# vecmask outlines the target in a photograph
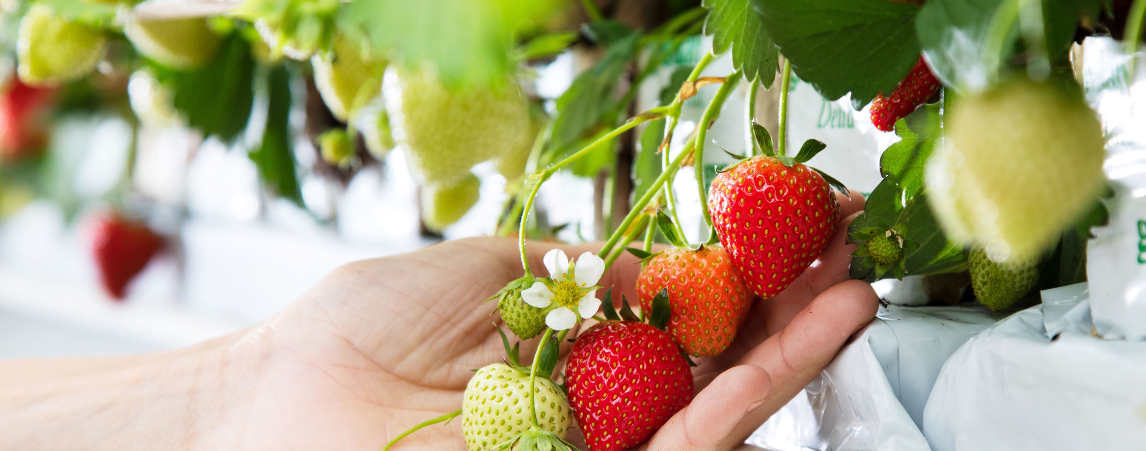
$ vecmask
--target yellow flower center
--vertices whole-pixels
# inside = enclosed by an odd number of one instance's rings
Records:
[[[556,286],[552,290],[554,294],[553,300],[557,305],[570,308],[575,311],[579,301],[583,295],[581,289],[575,281],[570,279],[563,279],[556,282]]]

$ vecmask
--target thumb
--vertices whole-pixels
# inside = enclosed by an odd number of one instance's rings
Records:
[[[647,445],[648,451],[664,451],[687,450],[700,451],[729,449],[738,444],[724,443],[728,436],[750,410],[764,401],[771,391],[771,377],[763,368],[753,365],[740,365],[724,371],[693,399],[690,405],[675,414],[654,436]]]

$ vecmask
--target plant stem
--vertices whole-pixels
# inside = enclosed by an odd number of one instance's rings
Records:
[[[1136,54],[1139,43],[1143,38],[1143,24],[1146,19],[1146,0],[1135,0],[1128,13],[1127,23],[1124,30],[1123,41],[1126,46],[1126,51],[1130,58],[1128,69],[1128,79],[1131,83],[1135,78],[1135,72],[1137,67]]]
[[[537,428],[541,428],[538,418],[535,406],[535,383],[540,361],[540,357],[547,342],[553,332],[553,329],[547,328],[540,341],[535,355],[530,374],[529,399],[529,405],[532,417],[533,426]]]
[[[742,77],[739,70],[728,76],[709,104],[698,125],[699,129],[695,139],[694,164],[695,175],[701,208],[706,223],[711,229],[712,225],[711,215],[707,207],[707,190],[704,181],[704,142],[709,127],[719,117],[721,108],[730,94],[736,87]]]
[[[389,442],[381,451],[386,451],[402,439],[424,427],[439,423],[446,422],[462,414],[463,410],[459,409],[459,410],[449,413],[421,423],[404,432]]]
[[[542,184],[547,177],[543,177],[536,182],[526,199],[522,209],[521,220],[519,226],[519,250],[525,276],[532,277],[532,274],[528,262],[526,250],[526,231],[528,218],[537,194]],[[528,177],[531,178],[537,176],[537,173]]]
[[[666,124],[665,136],[671,140],[672,134],[678,124],[684,99],[681,99],[679,90],[671,105],[668,106],[670,110],[668,121]],[[680,228],[680,220],[677,211],[675,193],[671,183],[665,184],[665,199],[669,215],[673,220],[673,224],[680,236],[684,236],[683,232]],[[710,51],[704,55],[698,62],[684,83],[688,83],[696,81],[707,66],[713,60],[713,56]],[[662,153],[662,172],[669,170],[671,163],[669,153],[671,145],[666,147]],[[688,145],[692,144],[690,139]]]
[[[785,57],[781,86],[779,109],[779,126],[777,136],[777,140],[776,151],[778,156],[786,156],[788,103],[789,93],[789,87],[791,75],[791,66],[790,61]]]
[[[647,226],[646,230],[642,249],[646,252],[650,252],[654,242],[655,236],[657,229],[656,221],[650,220]]]
[[[638,223],[633,228],[632,226],[633,231],[624,237],[621,241],[621,245],[616,248],[607,258],[605,261],[605,266],[610,267],[625,251],[624,246],[626,246],[636,239],[636,237],[645,232],[645,229],[648,224],[652,223],[651,219],[648,215],[644,215]]]
[[[674,168],[678,168],[689,155],[695,150],[695,146],[689,146],[684,150],[674,159],[670,165],[670,170],[662,172],[645,193],[633,206],[618,228],[618,230],[626,230],[632,223],[638,215],[643,214],[643,208],[647,205],[669,178],[676,174]],[[608,255],[613,249],[621,238],[621,233],[614,233],[609,239],[598,253],[598,255]]]
[[[746,137],[747,141],[746,150],[746,156],[755,156],[760,154],[760,149],[756,148],[756,143],[753,132],[753,125],[755,121],[755,107],[758,88],[760,84],[758,80],[756,81],[751,81],[748,90],[748,94],[746,98]]]

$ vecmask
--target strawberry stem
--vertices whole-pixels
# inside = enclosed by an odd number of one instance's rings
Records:
[[[704,165],[703,160],[705,139],[709,128],[715,120],[719,117],[721,109],[731,92],[735,89],[741,78],[741,71],[738,70],[727,76],[705,111],[698,125],[698,132],[695,139],[694,170],[702,213],[706,223],[711,230],[712,224],[711,215],[707,206],[707,190],[704,181]]]
[[[681,164],[692,154],[695,147],[695,141],[689,141],[686,146],[678,156],[669,164],[669,169],[663,172],[655,179],[650,187],[640,199],[635,203],[618,228],[619,231],[627,230],[637,216],[643,214],[643,210],[651,201],[660,189],[670,178],[674,177]],[[621,238],[622,233],[616,231],[604,245],[598,255],[609,255]]]
[[[669,152],[673,133],[678,123],[683,103],[679,90],[670,106],[671,110],[665,130],[665,136],[662,153],[662,171],[668,171],[671,163]],[[681,222],[677,212],[676,203],[676,197],[671,183],[665,185],[665,200],[669,216],[673,219],[673,224],[681,236],[685,236],[679,226]],[[696,81],[704,70],[714,57],[710,51],[700,59],[684,83],[690,83]]]
[[[537,374],[541,360],[540,356],[548,340],[553,333],[553,329],[547,328],[540,341],[534,358],[530,373],[529,402],[529,406],[534,427],[541,429],[536,410],[535,401],[535,383]]]
[[[791,66],[790,61],[785,57],[782,79],[779,106],[779,124],[777,136],[777,155],[781,157],[786,156],[788,107],[789,89],[791,74]]]
[[[749,157],[759,155],[761,151],[757,147],[752,125],[755,120],[755,107],[758,88],[760,84],[758,80],[749,81],[748,93],[746,97],[746,130],[745,128],[747,143],[745,155]]]
[[[431,419],[418,424],[404,432],[389,442],[381,451],[386,451],[396,444],[399,441],[409,435],[427,426],[443,422],[447,422],[463,413],[462,409]]]
[[[1130,56],[1130,60],[1127,66],[1128,70],[1128,80],[1135,80],[1136,60],[1136,54],[1139,43],[1143,38],[1143,24],[1146,19],[1146,0],[1135,0],[1129,11],[1123,38],[1126,48],[1126,53]]]
[[[651,217],[647,215],[644,215],[630,233],[624,237],[619,246],[605,259],[605,266],[610,267],[625,251],[625,247],[637,238],[641,234],[645,232],[651,222],[655,227],[655,221],[651,221]]]

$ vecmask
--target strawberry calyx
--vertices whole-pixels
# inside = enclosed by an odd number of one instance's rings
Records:
[[[618,313],[612,301],[612,288],[608,288],[603,298],[602,307],[606,320],[614,320],[646,323],[662,331],[666,331],[671,315],[671,306],[666,288],[659,291],[652,301],[652,306],[646,317],[637,316],[630,306],[625,296],[622,295],[621,309]]]
[[[497,445],[490,449],[493,451],[503,451],[507,450],[522,451],[577,451],[576,447],[551,432],[540,429],[535,425],[528,430],[503,443]]]

